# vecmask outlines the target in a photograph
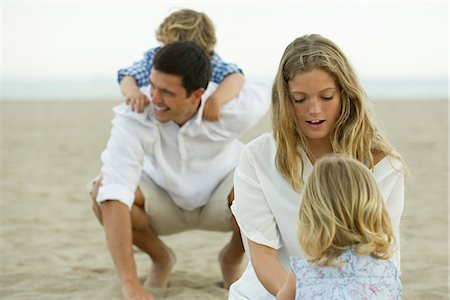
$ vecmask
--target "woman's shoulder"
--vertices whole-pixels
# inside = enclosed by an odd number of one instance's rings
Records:
[[[269,157],[274,157],[277,148],[275,140],[271,132],[266,132],[255,138],[247,143],[244,148],[243,153],[244,156],[252,157],[254,159],[258,161],[262,159],[267,161]]]
[[[392,155],[379,155],[374,162],[373,173],[374,177],[379,180],[388,176],[394,175],[402,177],[404,176],[404,167],[402,161],[398,158]]]
[[[245,147],[250,150],[261,150],[263,147],[264,149],[271,148],[276,148],[276,142],[273,136],[272,132],[266,132],[253,139],[254,140],[249,141]]]

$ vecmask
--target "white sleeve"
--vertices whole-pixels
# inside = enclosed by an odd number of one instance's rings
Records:
[[[396,248],[392,259],[400,270],[400,222],[404,207],[404,176],[401,164],[398,160],[388,157],[384,163],[382,168],[374,168],[374,176],[376,180],[384,199],[386,207],[390,216],[393,229],[396,240]]]
[[[231,207],[233,213],[241,230],[241,234],[246,238],[255,242],[278,250],[281,246],[279,231],[275,219],[266,199],[259,181],[252,154],[248,146],[242,152],[240,163],[235,171],[234,186],[235,198]]]
[[[135,198],[135,192],[141,175],[144,152],[142,139],[140,138],[145,130],[143,126],[137,121],[117,113],[113,121],[113,127],[111,131],[111,135],[106,147],[101,156],[102,164],[101,172],[103,179],[96,199],[98,203],[108,200],[117,200],[125,204],[131,209],[133,203]]]

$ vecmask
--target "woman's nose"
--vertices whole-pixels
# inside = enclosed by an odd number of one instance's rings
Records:
[[[313,99],[311,99],[311,100],[308,107],[308,112],[312,114],[316,114],[321,112],[321,104],[319,99],[315,98]]]

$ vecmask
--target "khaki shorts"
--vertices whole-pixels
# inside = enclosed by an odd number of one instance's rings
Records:
[[[228,197],[233,187],[233,183],[234,169],[222,180],[212,194],[207,204],[192,211],[185,210],[177,206],[172,200],[165,190],[156,185],[153,181],[146,176],[141,176],[139,186],[144,197],[145,201],[145,212],[149,215],[151,227],[157,235],[167,235],[195,229],[214,231],[231,231],[231,221],[232,215],[228,203]]]
[[[150,218],[150,224],[152,228],[157,235],[168,235],[195,229],[202,230],[227,232],[232,230],[231,225],[232,214],[228,204],[228,197],[233,187],[234,170],[225,176],[213,192],[207,204],[192,211],[188,211],[181,208],[176,205],[164,189],[158,186],[149,178],[145,175],[142,175],[138,185],[144,197],[145,202],[145,211]]]

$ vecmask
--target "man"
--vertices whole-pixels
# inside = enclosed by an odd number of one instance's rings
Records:
[[[217,122],[203,122],[202,117],[205,100],[218,86],[210,82],[210,63],[207,54],[192,42],[180,41],[166,45],[156,54],[150,77],[150,103],[141,114],[132,111],[129,106],[123,104],[114,108],[115,114],[111,136],[102,155],[101,179],[95,181],[91,194],[94,201],[94,212],[103,225],[109,249],[122,286],[122,293],[126,299],[153,299],[142,287],[138,279],[132,247],[133,243],[149,256],[153,263],[149,275],[150,283],[156,287],[166,287],[176,258],[171,249],[160,240],[158,236],[194,229],[221,231],[233,231],[231,239],[218,256],[226,288],[240,276],[240,266],[244,255],[239,230],[228,208],[233,199],[233,175],[243,144],[237,140],[240,134],[251,127],[268,110],[270,91],[267,87],[254,84],[246,84],[237,98],[224,105],[221,120]]]

